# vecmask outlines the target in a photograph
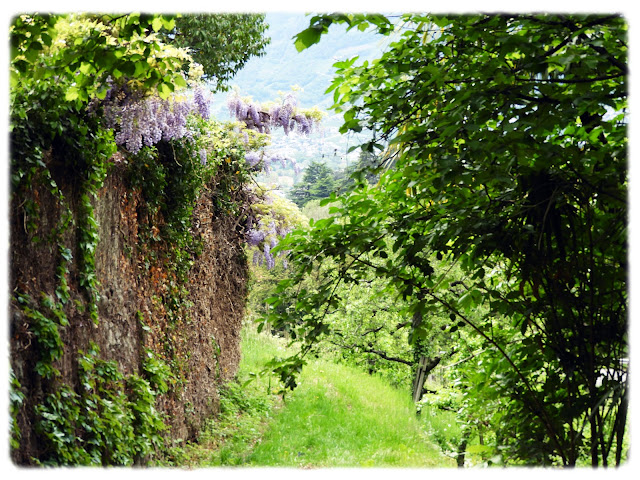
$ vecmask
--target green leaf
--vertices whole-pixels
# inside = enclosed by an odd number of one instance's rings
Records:
[[[68,101],[73,101],[79,98],[79,92],[77,87],[69,87],[65,93],[65,99]]]
[[[174,88],[172,84],[165,83],[161,83],[158,87],[158,91],[159,95],[162,99],[168,99],[173,91],[173,87]]]
[[[297,51],[300,52],[314,44],[318,43],[320,39],[324,29],[313,26],[306,29],[296,35],[294,45]]]
[[[48,33],[44,32],[42,33],[41,34],[41,39],[43,44],[47,46],[51,46],[52,42],[52,38]]]
[[[492,450],[490,446],[486,445],[468,445],[466,449],[468,453],[480,455],[491,452]]]
[[[145,61],[136,61],[135,64],[135,69],[133,75],[133,77],[138,78],[142,78],[146,77],[148,70],[150,69],[150,65]]]
[[[155,17],[152,22],[152,27],[155,32],[157,32],[161,30],[164,26],[164,22],[162,18],[158,17]]]
[[[185,79],[182,75],[176,75],[173,79],[174,84],[179,87],[186,87],[187,85],[187,83]]]

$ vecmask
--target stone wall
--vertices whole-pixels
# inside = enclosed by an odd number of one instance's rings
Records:
[[[94,203],[95,217],[99,224],[99,240],[95,254],[95,272],[100,283],[97,324],[92,321],[84,307],[86,296],[78,281],[76,227],[72,226],[63,236],[74,257],[67,279],[71,290],[71,300],[64,306],[69,325],[60,328],[65,354],[55,364],[62,374],[55,381],[77,386],[77,353],[87,350],[90,341],[99,345],[101,359],[115,360],[124,374],[140,373],[142,355],[149,349],[170,366],[177,376],[168,393],[159,397],[158,407],[166,416],[170,438],[188,440],[195,436],[204,423],[218,408],[217,387],[235,376],[240,357],[239,340],[245,301],[248,272],[238,219],[216,212],[213,191],[205,189],[194,209],[192,234],[201,245],[184,285],[177,280],[164,254],[171,248],[159,235],[162,218],[150,216],[144,206],[141,193],[128,189],[124,166],[116,166],[109,174]],[[26,214],[19,199],[13,199],[11,207],[10,295],[22,292],[37,300],[43,294],[54,295],[59,254],[50,237],[61,215],[61,207],[44,186],[35,184],[31,193],[39,204],[38,232],[28,232]],[[50,386],[43,387],[42,378],[33,371],[38,355],[37,346],[29,319],[13,299],[10,312],[11,366],[26,398],[17,417],[21,434],[20,449],[12,451],[12,459],[19,464],[29,464],[41,454],[34,409]],[[56,178],[75,215],[76,187],[73,182]],[[182,303],[175,306],[176,298]]]

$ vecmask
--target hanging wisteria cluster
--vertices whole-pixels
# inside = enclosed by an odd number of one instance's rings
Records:
[[[269,134],[272,128],[282,127],[286,135],[293,131],[306,135],[310,134],[317,125],[319,119],[317,113],[312,110],[304,111],[297,108],[297,99],[292,92],[283,96],[280,102],[264,105],[259,104],[249,99],[243,98],[236,92],[229,96],[227,103],[231,116],[237,120],[245,123],[247,128]]]
[[[196,107],[196,111],[201,117],[205,119],[209,119],[210,115],[210,111],[209,100],[210,92],[201,87],[195,87],[193,95],[193,101]]]
[[[274,256],[272,251],[282,238],[294,229],[302,225],[305,220],[293,202],[276,193],[265,191],[261,186],[250,191],[252,207],[248,214],[245,237],[247,244],[253,251],[253,265],[265,265],[267,269],[271,269],[275,266],[277,258],[281,258],[282,265],[287,268],[287,252],[283,251]]]
[[[287,235],[293,229],[289,226],[277,225],[275,221],[272,221],[265,227],[260,219],[246,232],[246,240],[249,246],[254,247],[258,247],[253,254],[253,265],[265,265],[270,271],[275,265],[275,257],[271,251],[277,244],[279,239]],[[277,256],[284,256],[283,261],[283,266],[287,268],[286,256],[286,252],[279,252]]]
[[[231,116],[244,124],[245,128],[270,135],[272,128],[281,127],[287,136],[292,132],[307,136],[319,127],[323,113],[315,107],[311,109],[298,109],[297,100],[293,92],[282,95],[279,101],[260,104],[248,98],[241,97],[235,90],[227,99],[227,105]],[[293,168],[296,175],[300,174],[302,169],[293,158],[280,152],[266,152],[250,151],[246,155],[247,164],[254,170],[263,169],[266,173],[270,172],[271,166],[274,162],[279,163],[284,169],[288,162]]]
[[[228,98],[227,106],[232,117],[243,123],[246,128],[261,133],[270,134],[272,128],[281,127],[287,137],[292,131],[307,136],[319,125],[322,115],[318,109],[298,110],[296,96],[292,92],[282,96],[279,102],[261,105],[234,92]],[[265,265],[269,270],[275,266],[275,258],[271,250],[278,244],[279,239],[287,235],[293,228],[291,221],[287,218],[291,213],[287,215],[250,215],[247,222],[246,239],[248,246],[253,248],[253,265]],[[284,168],[290,163],[296,175],[302,171],[294,158],[281,151],[253,150],[244,154],[247,165],[254,170],[263,170],[269,174],[272,164],[278,163]],[[267,194],[257,201],[263,200],[267,204],[274,202]],[[286,252],[279,253],[284,256],[283,263],[286,269]],[[281,205],[280,209],[287,210],[286,206]]]
[[[152,146],[163,140],[172,140],[188,137],[190,133],[187,128],[187,117],[191,114],[196,114],[209,119],[209,104],[206,90],[201,87],[194,89],[192,97],[184,96],[180,97],[174,96],[164,99],[155,95],[143,96],[138,92],[130,90],[127,85],[112,85],[102,103],[104,115],[107,127],[114,129],[116,143],[123,146],[130,152],[135,154],[144,146]]]
[[[261,160],[262,160],[263,154],[257,151],[250,151],[245,154],[245,160],[250,167],[257,167]]]

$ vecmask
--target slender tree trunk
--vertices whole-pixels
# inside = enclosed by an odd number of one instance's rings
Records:
[[[607,456],[608,458],[608,450],[606,449],[604,421],[600,412],[599,407],[596,413],[596,422],[598,426],[598,435],[597,435],[599,443],[603,468],[608,466]]]
[[[615,458],[616,466],[620,466],[623,447],[623,442],[625,431],[628,408],[628,401],[627,390],[625,389],[616,417],[614,427],[616,431],[616,453]]]
[[[463,437],[459,445],[456,459],[458,468],[464,468],[465,458],[465,454],[468,440],[470,435],[468,431],[463,432]]]
[[[598,450],[598,446],[597,425],[595,416],[595,412],[594,411],[590,417],[591,440],[590,438],[591,446],[590,444],[591,459],[592,467],[598,467],[599,463]]]

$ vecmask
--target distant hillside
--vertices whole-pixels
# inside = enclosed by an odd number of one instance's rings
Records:
[[[358,56],[363,60],[377,58],[382,52],[387,38],[369,32],[347,31],[345,27],[333,26],[319,43],[298,54],[291,37],[308,27],[310,17],[300,13],[268,13],[266,19],[270,27],[267,32],[271,39],[263,57],[251,59],[231,82],[231,86],[237,86],[243,96],[249,96],[260,102],[276,99],[279,91],[289,91],[295,84],[303,89],[297,95],[300,107],[317,106],[329,114],[323,123],[323,132],[307,137],[275,135],[273,149],[285,150],[302,166],[313,160],[325,161],[332,169],[341,169],[358,156],[354,151],[347,160],[346,153],[348,147],[361,141],[339,135],[338,129],[342,122],[341,115],[332,114],[328,109],[332,104],[332,95],[324,94],[333,79],[335,62]],[[276,168],[266,181],[281,184],[286,189],[287,182],[298,180],[291,169]],[[227,94],[216,94],[212,114],[221,119],[229,118],[226,103]],[[282,176],[291,178],[278,179]]]
[[[267,101],[277,96],[278,91],[286,91],[296,84],[305,90],[299,94],[300,103],[305,106],[317,106],[327,109],[331,104],[331,98],[323,93],[329,86],[333,77],[334,63],[357,55],[364,59],[371,59],[380,55],[384,38],[373,33],[354,31],[346,32],[346,28],[338,25],[332,26],[329,33],[322,38],[321,42],[299,53],[295,48],[291,37],[308,27],[310,17],[299,13],[268,13],[266,19],[269,26],[267,34],[272,40],[267,47],[265,56],[251,59],[242,71],[238,73],[231,83],[238,86],[244,94],[251,95],[256,101]]]

